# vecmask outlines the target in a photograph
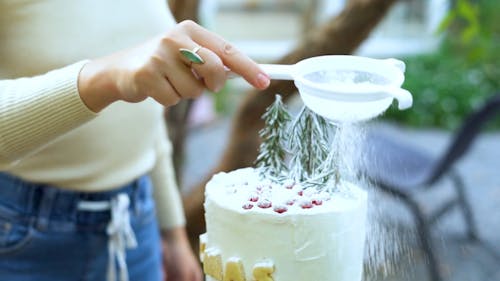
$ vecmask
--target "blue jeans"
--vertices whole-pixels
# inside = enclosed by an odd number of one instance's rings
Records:
[[[119,261],[110,254],[110,222],[114,216],[109,208],[91,210],[81,207],[83,202],[89,204],[111,202],[120,194],[129,198],[127,217],[128,226],[134,231],[137,247],[125,251],[129,281],[158,281],[162,279],[161,262],[161,245],[152,196],[152,186],[149,178],[145,176],[114,191],[90,193],[70,191],[46,185],[29,183],[0,171],[0,281],[55,281],[88,280],[103,281],[107,279],[109,268],[116,269],[116,278],[120,277]]]

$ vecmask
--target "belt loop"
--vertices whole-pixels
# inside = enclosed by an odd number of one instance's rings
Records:
[[[56,190],[52,188],[42,187],[41,192],[42,190],[42,194],[40,203],[38,211],[37,225],[38,229],[43,230],[47,230],[50,219],[51,212],[53,205],[54,200],[57,192]]]
[[[141,211],[141,199],[140,201],[141,193],[141,185],[142,177],[139,177],[138,179],[134,181],[132,193],[132,204],[134,212],[136,216],[140,215]]]

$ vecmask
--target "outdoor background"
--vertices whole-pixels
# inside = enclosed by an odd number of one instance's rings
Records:
[[[397,2],[355,54],[378,58],[394,57],[406,62],[406,80],[403,87],[413,93],[413,108],[400,112],[394,105],[382,116],[367,123],[367,127],[387,132],[400,142],[409,143],[434,155],[439,155],[445,150],[454,134],[468,114],[479,106],[489,97],[500,91],[500,0],[406,0]],[[481,242],[469,242],[465,236],[465,225],[458,211],[449,212],[432,230],[441,273],[448,281],[500,281],[500,138],[500,118],[495,118],[456,166],[465,180],[467,198],[471,203]],[[203,0],[201,4],[199,16],[203,25],[225,37],[259,62],[273,62],[289,52],[312,28],[341,12],[346,0]],[[236,79],[229,82],[220,93],[206,95],[194,103],[190,113],[185,158],[183,162],[181,182],[185,195],[203,178],[208,175],[219,160],[228,142],[232,119],[248,88],[243,81]],[[365,280],[428,280],[426,262],[422,255],[414,229],[415,225],[407,209],[393,198],[382,194],[376,194],[382,217],[386,216],[393,232],[387,235],[403,243],[388,250],[395,249],[393,255],[388,253],[388,259],[366,270]],[[435,187],[420,194],[422,202],[431,208],[450,193],[450,182],[442,181]],[[288,103],[291,108],[298,108],[302,103],[297,95]]]

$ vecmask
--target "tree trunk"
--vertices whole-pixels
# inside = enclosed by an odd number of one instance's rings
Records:
[[[200,4],[200,0],[168,0],[169,7],[173,15],[177,22],[189,19],[198,22],[198,13]]]
[[[205,231],[205,227],[203,206],[205,185],[213,173],[251,166],[256,158],[260,142],[258,132],[264,126],[260,116],[265,112],[266,107],[273,102],[275,93],[279,93],[286,99],[297,91],[291,81],[273,81],[269,88],[261,92],[254,90],[244,94],[245,98],[234,118],[230,136],[230,141],[219,163],[202,182],[197,185],[190,194],[184,197],[184,205],[186,213],[188,231],[194,246],[199,235]],[[381,20],[396,0],[351,0],[346,6],[342,12],[337,16],[311,32],[294,50],[276,63],[283,64],[292,64],[308,57],[331,54],[350,54],[367,38],[369,34]]]
[[[185,142],[187,131],[187,121],[192,103],[192,100],[183,100],[176,105],[165,110],[164,117],[167,124],[169,137],[171,140],[173,147],[172,159],[177,182],[181,187],[182,183],[181,180],[182,172],[181,168],[183,164],[185,149]],[[172,13],[177,22],[178,22],[188,19],[198,22],[199,0],[169,0],[168,3]]]

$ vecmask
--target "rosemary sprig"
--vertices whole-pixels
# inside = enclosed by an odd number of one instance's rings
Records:
[[[282,101],[281,96],[276,95],[275,102],[268,107],[263,117],[266,126],[259,133],[262,139],[259,149],[259,154],[255,163],[260,169],[261,176],[277,182],[282,182],[286,179],[291,179],[307,188],[315,188],[324,190],[328,192],[333,192],[341,181],[338,146],[332,145],[333,133],[338,131],[338,128],[334,127],[323,118],[304,106],[292,122],[289,114]],[[286,160],[288,155],[289,160],[287,164]]]
[[[287,137],[286,128],[288,123],[291,119],[290,115],[284,105],[280,95],[276,95],[275,102],[268,107],[265,113],[262,117],[265,123],[265,127],[259,132],[262,142],[259,148],[259,154],[255,163],[257,167],[260,167],[263,174],[267,174],[273,178],[279,177],[288,171],[287,166],[285,162]]]
[[[304,106],[290,128],[290,138],[288,150],[293,153],[290,162],[290,177],[296,181],[303,182],[317,174],[320,167],[324,166],[324,162],[328,157],[330,149],[329,138],[330,126],[328,122]],[[324,178],[325,182],[329,179]]]

